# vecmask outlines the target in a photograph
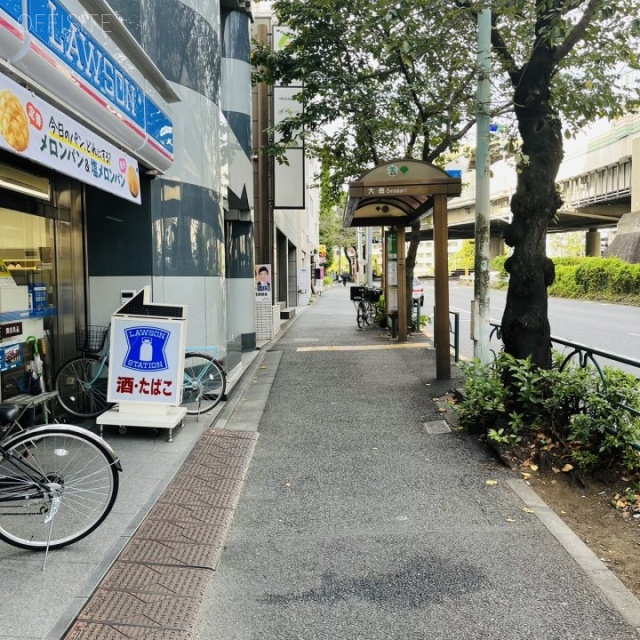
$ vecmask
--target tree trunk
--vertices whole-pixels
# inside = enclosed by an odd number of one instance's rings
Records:
[[[417,258],[417,252],[420,242],[420,223],[412,224],[409,239],[409,247],[406,255],[405,264],[405,269],[406,279],[405,283],[407,292],[407,317],[411,324],[413,301],[412,296],[414,271]]]
[[[511,200],[512,222],[504,236],[505,242],[513,248],[513,254],[504,265],[510,276],[506,305],[502,321],[502,336],[506,352],[521,359],[531,356],[533,362],[543,368],[551,368],[551,350],[547,287],[551,285],[555,276],[553,263],[546,255],[546,232],[549,221],[553,219],[562,203],[555,182],[563,154],[561,123],[549,105],[550,64],[538,63],[542,68],[528,70],[521,78],[514,95],[515,109],[523,145],[516,192]]]

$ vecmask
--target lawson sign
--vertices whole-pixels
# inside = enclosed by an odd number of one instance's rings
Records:
[[[108,378],[108,401],[116,403],[145,403],[177,406],[181,403],[184,363],[184,321],[130,316],[122,317],[113,315],[111,323],[110,356]]]
[[[173,161],[173,127],[171,119],[106,47],[116,50],[108,39],[108,18],[115,21],[115,17],[105,16],[102,29],[89,13],[73,14],[58,0],[0,0],[0,55],[9,59],[12,64],[77,109],[90,116],[96,124],[110,127],[109,131],[117,130],[119,138],[133,149],[140,150],[143,158],[148,153],[150,165],[165,171]]]

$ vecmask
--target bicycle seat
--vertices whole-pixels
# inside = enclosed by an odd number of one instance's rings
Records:
[[[21,409],[18,405],[12,404],[0,404],[0,425],[4,425],[12,423],[19,417]]]

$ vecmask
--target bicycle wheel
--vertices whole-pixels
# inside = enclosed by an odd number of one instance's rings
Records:
[[[360,329],[365,328],[366,324],[366,310],[365,306],[363,302],[359,302],[357,309],[357,324]]]
[[[374,303],[369,303],[367,306],[367,322],[369,325],[373,325],[375,321],[376,315],[376,304]]]
[[[80,428],[52,425],[21,433],[7,441],[3,448],[5,452],[0,462],[0,539],[14,546],[34,550],[56,549],[76,542],[96,529],[112,509],[119,488],[118,464],[115,458],[94,434],[84,434]]]
[[[223,398],[226,390],[226,376],[220,364],[210,355],[196,353],[186,353],[183,382],[183,394],[181,406],[187,408],[187,414],[194,415],[208,412],[216,406]]]
[[[68,360],[60,369],[56,375],[53,388],[58,391],[58,400],[64,409],[74,416],[85,418],[95,417],[107,410],[110,406],[107,400],[107,389],[108,381],[107,376],[108,366],[99,356],[87,355]]]

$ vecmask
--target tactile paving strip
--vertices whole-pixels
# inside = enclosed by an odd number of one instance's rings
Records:
[[[237,504],[258,437],[256,432],[229,431],[211,429],[204,434],[183,466],[137,530],[65,636],[65,640],[124,640],[138,638],[149,640],[187,640],[193,638],[193,628],[198,618],[206,588],[213,576],[233,519],[233,512]]]

